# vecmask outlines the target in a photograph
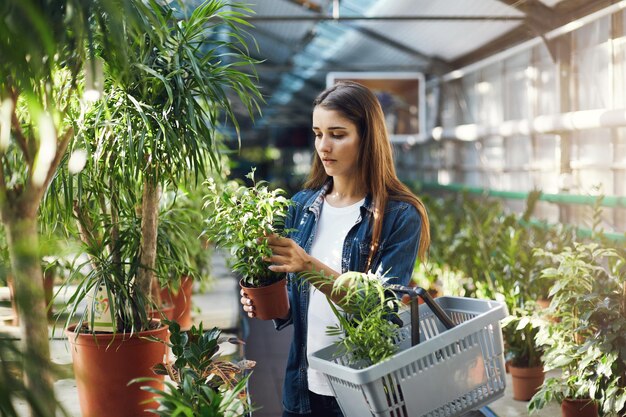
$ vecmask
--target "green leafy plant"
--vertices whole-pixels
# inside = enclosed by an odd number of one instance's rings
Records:
[[[121,50],[107,47],[107,39],[95,38],[96,52],[103,62],[104,84],[103,99],[92,104],[79,127],[77,143],[89,156],[85,169],[78,176],[60,175],[56,187],[63,199],[62,203],[53,202],[75,221],[92,269],[90,275],[79,277],[80,287],[73,305],[90,296],[96,288],[104,287],[109,300],[114,300],[110,310],[118,331],[132,332],[147,329],[151,324],[144,310],[151,304],[159,304],[159,280],[192,268],[189,250],[179,243],[198,237],[180,236],[187,232],[176,223],[176,215],[182,212],[175,207],[158,207],[162,192],[206,175],[210,169],[219,169],[218,128],[229,121],[237,128],[233,100],[238,100],[240,107],[251,117],[261,97],[249,73],[241,71],[242,67],[252,67],[255,61],[249,57],[245,40],[245,19],[250,9],[218,0],[206,0],[190,11],[179,2],[136,1],[136,7],[142,11],[135,24],[125,28]],[[124,70],[125,62],[130,62],[132,70]]]
[[[20,348],[16,340],[9,335],[0,333],[0,371],[0,415],[4,417],[19,417],[23,415],[20,409],[15,405],[17,401],[27,404],[33,417],[52,417],[60,415],[67,417],[70,415],[57,403],[58,410],[51,410],[45,406],[41,399],[28,389],[22,377],[23,365],[29,359]]]
[[[171,381],[166,383],[166,390],[161,390],[150,387],[143,388],[155,394],[159,407],[151,412],[163,417],[178,416],[229,417],[242,416],[251,411],[245,391],[248,375],[243,374],[255,366],[255,361],[245,360],[235,363],[220,358],[220,343],[228,342],[238,344],[243,343],[237,339],[221,337],[221,331],[217,328],[204,332],[201,323],[199,327],[194,326],[187,332],[181,332],[178,323],[167,321],[170,332],[170,342],[166,344],[170,347],[175,358],[174,362],[158,364],[153,368],[156,375],[168,375]],[[150,378],[139,378],[132,383],[139,383],[150,380]]]
[[[290,201],[285,197],[282,189],[270,190],[266,181],[254,181],[254,168],[247,176],[252,182],[252,186],[248,187],[234,182],[218,185],[212,178],[206,182],[207,190],[205,205],[210,214],[205,221],[206,228],[203,234],[218,246],[229,248],[234,260],[232,267],[248,286],[257,287],[268,285],[283,278],[285,274],[276,274],[268,269],[269,264],[264,260],[273,254],[264,236],[276,233],[282,233],[285,219]]]
[[[531,412],[541,408],[547,403],[554,400],[561,402],[564,398],[587,398],[597,403],[605,416],[623,416],[626,410],[626,293],[626,262],[614,249],[600,247],[594,243],[569,246],[556,254],[539,249],[536,255],[548,258],[557,266],[543,270],[543,275],[554,280],[550,293],[552,298],[548,312],[556,319],[537,333],[537,342],[545,346],[544,362],[546,370],[562,369],[561,376],[548,379],[529,405]]]
[[[131,1],[99,1],[53,0],[42,2],[30,0],[8,0],[1,3],[0,12],[0,217],[5,227],[15,287],[15,297],[25,333],[24,354],[37,360],[38,368],[26,367],[25,371],[28,388],[50,410],[56,409],[49,360],[48,327],[39,252],[38,218],[40,207],[62,159],[73,140],[83,101],[83,93],[86,89],[83,73],[92,74],[92,68],[86,62],[94,56],[93,37],[100,36],[107,39],[112,50],[124,45],[121,35],[126,24],[130,25],[137,13]],[[129,68],[129,60],[120,60],[122,71]]]
[[[508,316],[502,321],[502,332],[506,348],[506,358],[514,367],[537,367],[542,366],[543,347],[537,344],[535,339],[539,329],[546,325],[545,321],[538,313],[534,303],[527,301],[524,309],[518,309]]]
[[[327,328],[327,335],[338,337],[336,356],[346,356],[351,366],[367,366],[378,363],[393,356],[399,349],[397,342],[400,334],[399,319],[397,312],[401,304],[392,292],[386,290],[383,283],[384,279],[374,274],[349,271],[339,276],[332,283],[333,287],[332,294],[342,294],[339,308],[329,300],[331,308],[338,320],[339,324]]]

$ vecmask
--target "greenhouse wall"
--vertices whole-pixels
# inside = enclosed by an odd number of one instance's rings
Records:
[[[626,109],[623,92],[626,87],[626,11],[620,11],[595,20],[571,32],[501,59],[451,80],[431,80],[427,87],[427,131],[434,133],[426,141],[412,146],[402,145],[397,157],[399,174],[406,180],[432,184],[459,184],[493,190],[528,192],[537,189],[546,193],[561,194],[626,196],[626,127],[618,126],[538,133],[515,131],[505,135],[482,135],[438,138],[435,131],[457,131],[473,126],[492,128],[508,121],[532,121],[541,115],[555,115],[583,110]],[[560,221],[590,226],[591,208],[585,205],[559,207],[551,203],[541,203],[534,214],[549,221]],[[603,226],[608,232],[626,232],[625,208],[606,208],[603,213]],[[513,210],[524,209],[520,201],[508,201],[507,206]]]

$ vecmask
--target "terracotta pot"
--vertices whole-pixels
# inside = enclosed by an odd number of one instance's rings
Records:
[[[545,375],[544,373],[543,366],[535,367],[517,367],[509,363],[509,371],[512,378],[513,396],[514,400],[525,401],[530,400],[543,384]]]
[[[240,282],[240,286],[252,301],[255,308],[255,317],[262,320],[266,320],[285,317],[289,311],[289,302],[286,284],[286,279],[283,279],[267,286],[255,288],[245,286],[242,279]]]
[[[124,334],[107,334],[75,333],[75,324],[65,331],[71,346],[74,372],[78,391],[79,401],[83,417],[124,417],[155,416],[147,409],[156,409],[159,405],[153,400],[154,394],[141,389],[141,386],[151,386],[157,389],[163,389],[163,376],[156,376],[151,369],[155,364],[165,362],[166,345],[144,339],[148,337],[155,337],[164,341],[167,336],[167,325],[157,329],[136,333],[131,336]],[[128,385],[129,381],[140,377],[157,378],[157,381],[139,383]]]
[[[598,408],[597,403],[591,401],[591,399],[573,399],[567,398],[562,401],[561,405],[561,409],[562,417],[598,417]]]
[[[172,304],[174,307],[172,319],[180,325],[181,330],[186,331],[190,329],[192,325],[192,317],[191,313],[192,301],[193,279],[186,276],[181,278],[181,285],[176,294],[170,288],[163,288],[161,291],[161,298],[163,303],[168,304]]]

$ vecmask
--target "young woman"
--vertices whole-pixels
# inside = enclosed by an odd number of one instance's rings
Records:
[[[270,270],[288,273],[289,281],[290,313],[286,318],[274,321],[278,330],[294,324],[294,335],[289,354],[283,390],[283,417],[300,416],[343,416],[324,375],[308,367],[307,355],[335,341],[326,335],[326,327],[337,323],[326,297],[341,306],[341,295],[331,296],[331,286],[299,280],[298,273],[305,271],[323,271],[326,276],[336,277],[347,271],[375,272],[390,278],[391,283],[408,285],[417,255],[424,259],[430,242],[428,217],[424,205],[397,178],[382,110],[376,96],[366,87],[354,82],[341,82],[322,92],[314,101],[313,126],[316,153],[311,172],[303,190],[295,195],[285,226],[292,231],[288,237],[268,236],[272,252]],[[241,304],[249,317],[254,317],[254,306],[242,290]]]

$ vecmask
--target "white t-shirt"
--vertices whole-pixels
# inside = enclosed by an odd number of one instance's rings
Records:
[[[337,208],[324,201],[311,250],[311,255],[335,271],[343,272],[341,263],[344,242],[348,232],[358,220],[360,215],[360,206],[364,204],[364,199],[356,203],[346,207]],[[335,342],[337,337],[326,336],[326,327],[338,324],[336,317],[330,307],[326,296],[311,284],[309,305],[307,315],[307,352],[312,353]],[[309,390],[320,395],[334,395],[324,374],[309,367],[307,371]]]

